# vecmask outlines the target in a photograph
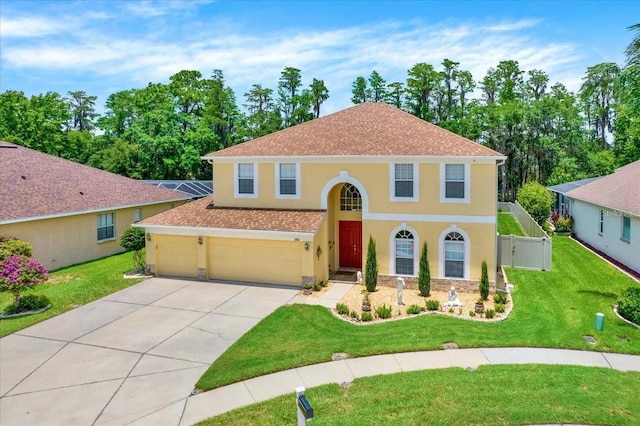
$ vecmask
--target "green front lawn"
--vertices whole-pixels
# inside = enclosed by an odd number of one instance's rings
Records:
[[[468,371],[458,368],[419,371],[357,379],[351,386],[344,388],[334,384],[308,389],[306,394],[315,411],[314,425],[364,425],[368,424],[407,425],[430,424],[437,425],[500,424],[587,424],[640,425],[640,407],[637,398],[640,393],[640,372],[622,373],[616,370],[572,366],[528,365],[499,365],[495,366],[482,366],[476,371]],[[296,415],[293,393],[256,404],[250,405],[198,423],[202,426],[225,425],[295,425]]]
[[[517,286],[513,296],[515,308],[508,320],[497,323],[482,323],[441,316],[426,316],[365,326],[359,326],[339,320],[321,306],[297,305],[281,307],[243,336],[213,363],[196,385],[201,389],[210,389],[249,378],[305,365],[329,361],[333,353],[346,352],[355,357],[408,351],[440,349],[445,342],[456,342],[459,347],[496,347],[519,346],[566,348],[640,354],[640,330],[622,322],[614,315],[611,308],[622,289],[638,284],[567,237],[553,237],[553,270],[544,272],[517,270],[508,270],[508,278]],[[596,312],[605,313],[605,325],[603,333],[594,330]],[[584,341],[583,335],[593,335],[598,343],[592,345]]]
[[[505,235],[526,236],[526,234],[513,214],[504,212],[498,212],[498,233],[501,235]]]
[[[140,279],[124,279],[123,274],[133,268],[132,253],[129,252],[61,269],[51,273],[48,281],[22,294],[32,293],[45,295],[50,299],[52,307],[45,312],[35,315],[0,320],[0,337],[7,335],[72,309],[76,306],[85,304],[132,285],[138,283]],[[0,311],[13,302],[13,297],[10,293],[2,292],[0,296]]]

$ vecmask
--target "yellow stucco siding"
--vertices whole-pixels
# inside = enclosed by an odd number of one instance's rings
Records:
[[[309,242],[309,250],[304,250],[304,241],[280,241],[253,239],[243,239],[219,238],[211,237],[206,239],[207,249],[207,274],[209,279],[219,279],[279,284],[300,285],[304,276],[314,276],[313,250]]]
[[[49,271],[115,254],[123,251],[118,242],[119,236],[134,222],[135,210],[141,209],[142,220],[169,209],[170,204],[176,206],[184,202],[175,202],[113,210],[96,213],[91,213],[66,216],[0,225],[0,236],[17,238],[29,242],[33,248],[33,257],[45,265]],[[97,241],[97,220],[98,214],[114,213],[115,230],[113,239]]]
[[[434,222],[415,222],[403,223],[391,221],[363,221],[363,270],[366,259],[366,245],[371,234],[376,242],[376,249],[380,274],[387,275],[395,275],[395,236],[400,229],[408,229],[414,236],[414,275],[418,276],[420,252],[425,241],[428,245],[428,256],[431,275],[435,278],[444,278],[444,262],[443,239],[447,232],[454,230],[465,235],[465,242],[469,247],[469,255],[465,260],[468,264],[468,276],[464,279],[475,280],[480,280],[482,259],[487,262],[490,279],[494,281],[496,267],[495,258],[496,242],[494,224],[477,224],[461,223],[457,224]]]
[[[467,160],[470,171],[470,201],[466,203],[455,203],[441,202],[441,163],[418,163],[418,201],[399,202],[391,201],[390,191],[393,191],[393,183],[389,176],[393,163],[340,164],[322,163],[301,163],[300,168],[300,199],[280,199],[276,197],[276,163],[258,162],[258,174],[255,184],[257,188],[257,196],[253,198],[236,198],[234,187],[236,178],[233,163],[222,162],[214,164],[214,179],[216,204],[222,206],[256,208],[282,208],[315,209],[321,208],[323,201],[321,196],[327,184],[345,172],[361,184],[368,199],[368,210],[372,213],[396,213],[400,211],[406,214],[458,215],[494,215],[496,198],[495,179],[497,168],[494,163],[477,163],[473,160]]]

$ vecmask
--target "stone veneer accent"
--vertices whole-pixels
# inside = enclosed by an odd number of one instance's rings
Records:
[[[302,276],[301,283],[302,286],[304,286],[304,284],[308,282],[315,286],[316,282],[316,276]]]
[[[153,264],[146,264],[145,273],[147,275],[155,275],[155,265]]]
[[[431,278],[431,289],[439,291],[449,291],[452,286],[458,291],[465,292],[478,292],[479,281],[467,280],[451,279]],[[378,275],[378,285],[381,286],[396,288],[397,286],[397,276],[382,275]],[[418,282],[417,277],[404,277],[405,285],[405,289],[418,289]],[[496,293],[496,283],[490,280],[489,284],[491,293]]]
[[[198,280],[201,281],[206,281],[207,279],[207,272],[206,268],[198,268]]]

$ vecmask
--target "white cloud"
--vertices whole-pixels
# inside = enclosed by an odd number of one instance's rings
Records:
[[[33,16],[29,17],[25,17],[10,19],[4,17],[0,17],[0,37],[4,38],[7,37],[26,38],[33,37],[40,37],[61,32],[65,30],[68,26],[58,20],[39,16]]]
[[[90,20],[66,39],[48,40],[39,39],[37,43],[6,43],[1,52],[4,69],[54,70],[80,72],[88,75],[123,80],[122,90],[155,82],[167,81],[171,75],[183,69],[198,69],[207,77],[215,67],[223,70],[228,84],[236,90],[239,104],[243,104],[242,95],[253,83],[275,88],[280,72],[286,65],[302,69],[305,85],[315,78],[324,79],[332,97],[325,105],[325,111],[349,105],[351,82],[359,75],[368,76],[374,68],[389,82],[406,80],[406,71],[418,62],[430,63],[439,68],[444,57],[460,62],[460,68],[471,71],[476,81],[481,79],[489,67],[497,65],[500,60],[514,59],[519,61],[522,69],[540,68],[552,75],[556,73],[574,81],[570,69],[580,58],[578,47],[570,43],[551,43],[525,36],[522,30],[537,25],[539,20],[523,19],[482,26],[474,22],[432,25],[417,20],[405,22],[396,21],[328,30],[283,30],[253,35],[224,21],[224,36],[215,25],[193,22],[198,28],[197,37],[173,37],[169,28],[162,38],[149,32],[137,38],[104,32]],[[148,17],[165,15],[173,8],[183,8],[191,2],[128,2],[129,12],[144,14]],[[42,25],[33,24],[40,18],[21,18],[31,22],[29,34],[35,34],[35,27],[51,32],[60,31],[65,27],[55,26],[55,21],[42,19]],[[95,13],[94,20],[107,19],[107,14]],[[14,23],[13,33],[19,33]]]

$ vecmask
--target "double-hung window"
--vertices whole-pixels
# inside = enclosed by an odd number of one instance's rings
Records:
[[[238,163],[236,166],[236,171],[235,194],[238,197],[248,197],[252,198],[257,196],[257,165],[252,163]]]
[[[395,241],[395,273],[399,275],[414,275],[414,238],[412,233],[406,230],[402,230],[396,234]]]
[[[600,210],[599,213],[599,234],[602,235],[604,230],[604,210]]]
[[[440,201],[447,203],[468,203],[470,200],[470,177],[469,164],[441,164],[440,189]]]
[[[451,232],[445,237],[444,246],[445,255],[444,257],[445,277],[450,278],[464,278],[465,246],[465,242],[463,236],[456,232]]]
[[[391,164],[390,171],[390,200],[403,202],[412,201],[417,201],[417,184],[418,180],[417,171],[417,167],[411,163],[400,163],[396,164]]]
[[[276,165],[276,198],[299,198],[300,194],[300,169],[299,164],[293,163],[281,163]]]
[[[107,240],[115,238],[115,232],[114,213],[107,213],[105,214],[99,214],[97,218],[97,240],[100,241]]]

